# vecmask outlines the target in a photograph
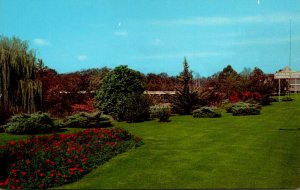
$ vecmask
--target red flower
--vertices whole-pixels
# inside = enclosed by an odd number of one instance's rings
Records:
[[[15,145],[17,143],[15,141],[11,141],[10,140],[9,145]]]
[[[24,176],[28,173],[25,172],[21,172],[22,176]]]
[[[29,159],[27,159],[26,162],[27,166],[28,165],[31,163]]]

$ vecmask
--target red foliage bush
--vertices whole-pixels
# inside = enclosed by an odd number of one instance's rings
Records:
[[[0,189],[38,189],[58,186],[78,179],[98,165],[103,163],[115,155],[119,153],[123,152],[132,147],[136,147],[142,144],[141,139],[133,136],[123,129],[117,128],[113,129],[88,129],[72,134],[55,134],[48,136],[32,137],[29,139],[17,142],[13,141],[4,146],[0,146]]]
[[[72,113],[81,112],[86,112],[91,113],[96,111],[95,104],[96,106],[96,102],[95,99],[89,98],[83,103],[81,104],[74,104],[70,107],[72,107]]]

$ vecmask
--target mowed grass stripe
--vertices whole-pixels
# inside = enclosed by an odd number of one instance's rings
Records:
[[[269,106],[263,107],[262,114],[257,116],[234,117],[224,112],[221,118],[211,119],[195,119],[190,116],[173,116],[170,123],[161,123],[154,121],[133,124],[121,123],[115,124],[127,129],[134,134],[143,138],[146,145],[118,156],[102,166],[96,169],[78,182],[66,185],[59,188],[239,188],[295,188],[300,186],[300,153],[299,149],[300,143],[300,120],[299,116],[300,106],[298,98],[295,102],[279,102]]]

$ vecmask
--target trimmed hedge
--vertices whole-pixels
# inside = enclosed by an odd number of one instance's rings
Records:
[[[61,124],[61,127],[66,128],[100,128],[111,127],[112,125],[112,124],[109,118],[102,115],[98,112],[91,114],[84,112],[80,112],[71,116],[66,117]]]
[[[171,108],[168,106],[161,106],[157,105],[155,106],[151,106],[150,109],[150,116],[152,119],[157,118],[159,119],[159,122],[168,122],[170,121],[169,118],[171,114]]]
[[[252,115],[260,115],[261,105],[257,104],[253,104],[244,102],[238,102],[238,103],[227,105],[225,108],[228,113],[232,113],[233,116]]]
[[[12,117],[9,122],[5,125],[2,127],[4,128],[6,133],[12,134],[16,134],[20,135],[27,134],[31,135],[32,134],[42,134],[54,132],[59,130],[59,126],[55,125],[53,120],[47,113],[39,112],[35,112],[37,113],[29,114],[18,114]]]
[[[221,117],[221,113],[215,108],[211,107],[202,107],[202,108],[194,110],[192,113],[193,117],[196,118],[212,118]]]

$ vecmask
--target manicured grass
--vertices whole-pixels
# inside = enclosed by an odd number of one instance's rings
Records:
[[[258,116],[248,116],[234,117],[230,114],[223,113],[222,118],[210,119],[197,119],[190,116],[181,116],[171,117],[171,123],[161,123],[153,121],[135,124],[119,123],[115,124],[125,128],[134,134],[144,139],[145,145],[118,156],[89,174],[77,182],[60,187],[61,188],[80,188],[84,189],[91,188],[172,188],[293,188],[300,187],[300,96],[296,97],[296,101],[274,103],[270,106],[263,107],[262,114]]]
[[[255,116],[234,116],[223,112],[221,118],[194,118],[190,116],[179,116],[171,117],[171,123],[161,123],[154,121],[133,124],[123,123],[115,123],[116,126],[120,126],[125,128],[135,135],[143,138],[144,145],[117,156],[88,174],[79,181],[59,187],[70,189],[79,188],[83,189],[92,188],[124,188],[128,189],[135,188],[248,188],[293,188],[300,187],[300,96],[293,96],[296,100],[292,102],[279,102],[272,105],[263,107],[261,115]]]

